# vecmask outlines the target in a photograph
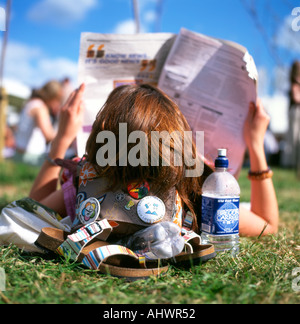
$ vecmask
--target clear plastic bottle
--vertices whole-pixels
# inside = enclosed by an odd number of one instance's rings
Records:
[[[149,260],[164,259],[171,258],[181,253],[184,247],[185,241],[181,234],[181,230],[179,226],[171,222],[162,222],[153,225],[137,232],[129,236],[124,237],[116,243],[125,246],[130,249],[136,253],[143,255]]]
[[[218,149],[218,156],[215,161],[215,172],[209,176],[203,184],[202,203],[201,235],[203,244],[214,244],[216,252],[231,250],[234,257],[239,251],[239,213],[240,187],[234,176],[227,172],[229,163],[227,157],[227,149]]]

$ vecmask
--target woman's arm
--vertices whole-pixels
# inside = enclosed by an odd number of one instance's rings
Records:
[[[66,103],[61,110],[57,135],[52,141],[49,158],[53,160],[59,158],[63,159],[68,148],[75,138],[82,123],[83,115],[83,105],[82,98],[84,90],[84,85],[81,85],[79,89],[73,92]],[[46,205],[56,210],[53,206],[48,204],[50,195],[57,191],[57,183],[60,171],[60,167],[52,164],[50,161],[46,160],[43,165],[32,187],[29,197]],[[61,209],[61,201],[56,201],[57,205]],[[58,195],[59,200],[59,197],[63,198],[62,194]]]
[[[276,233],[278,231],[279,213],[277,200],[272,178],[261,180],[251,180],[251,209],[250,211],[241,207],[240,214],[240,234],[243,236],[256,236],[261,234],[264,228],[265,228],[263,235]],[[250,170],[253,172],[260,172],[268,169],[264,148],[264,138],[270,119],[266,113],[260,100],[258,100],[256,105],[253,103],[250,104],[249,111],[245,124],[244,133],[245,140],[247,145],[250,159]]]

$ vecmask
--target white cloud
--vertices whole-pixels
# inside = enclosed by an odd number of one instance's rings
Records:
[[[276,94],[273,96],[265,96],[261,98],[262,101],[265,108],[271,119],[270,122],[270,129],[273,133],[278,134],[284,134],[287,132],[288,128],[288,113],[289,101],[287,97],[281,94]]]
[[[48,79],[58,78],[61,79],[65,77],[68,77],[74,81],[77,79],[78,65],[78,63],[70,60],[66,58],[56,58],[52,59],[48,58],[41,58],[38,62],[37,66],[38,70],[42,72]]]
[[[147,33],[153,31],[153,25],[157,19],[157,15],[156,8],[159,0],[140,0],[136,3],[138,3],[138,8],[140,27],[140,33]],[[124,20],[119,22],[112,31],[112,33],[123,34],[134,34],[136,31],[136,27],[135,18]],[[122,1],[124,0],[119,0]]]
[[[4,81],[4,86],[8,94],[16,96],[22,98],[26,99],[30,96],[31,92],[31,89],[23,83],[18,80],[14,79],[5,78]]]
[[[150,11],[145,12],[143,16],[145,22],[148,23],[152,23],[156,21],[157,19],[157,15],[155,11],[150,10]]]
[[[113,31],[113,33],[120,34],[134,34],[136,31],[136,24],[134,20],[130,19],[128,20],[122,21],[117,24]]]
[[[136,23],[134,19],[130,19],[119,22],[113,30],[112,33],[121,34],[132,34],[136,33]],[[155,12],[151,11],[147,11],[141,15],[140,24],[140,33],[145,33],[149,32],[150,26],[156,19],[156,15]]]
[[[37,47],[31,47],[21,43],[10,41],[8,44],[7,48],[5,64],[5,76],[13,79],[25,81],[23,79],[27,80],[27,83],[31,83],[34,78],[35,72],[34,67],[36,59],[37,61],[41,57],[42,53],[41,49]]]
[[[55,79],[59,80],[65,77],[69,77],[75,84],[77,80],[77,73],[78,63],[66,58],[58,57],[53,58],[49,57],[38,47],[32,47],[25,44],[13,41],[8,42],[5,64],[4,78],[10,81],[10,89],[12,89],[11,84],[17,81],[18,83],[30,88],[35,87],[39,87],[44,83],[51,79]]]
[[[85,18],[86,14],[92,9],[97,6],[98,0],[42,0],[39,2],[30,9],[27,15],[30,20],[37,22],[43,22],[62,25],[65,25],[79,21]]]

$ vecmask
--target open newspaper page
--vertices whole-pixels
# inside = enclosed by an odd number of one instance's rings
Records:
[[[96,116],[112,90],[117,87],[124,84],[149,83],[157,85],[160,74],[168,54],[176,36],[169,33],[125,35],[88,33],[82,33],[81,38],[79,64],[79,83],[86,83],[85,97],[86,109],[84,115],[83,126],[77,137],[77,145],[78,155],[81,156],[85,153],[85,146]]]
[[[217,148],[227,148],[230,165],[230,171],[234,174],[238,173],[242,165],[245,151],[245,145],[243,137],[243,126],[247,115],[250,101],[256,101],[256,89],[257,71],[252,58],[246,50],[239,45],[214,39],[209,37],[182,29],[171,50],[163,69],[159,82],[159,88],[176,101],[193,131],[204,131],[204,154],[209,163],[213,163],[217,155]]]

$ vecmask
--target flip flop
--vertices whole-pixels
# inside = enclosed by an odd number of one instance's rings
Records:
[[[146,265],[145,258],[139,256],[129,249],[119,245],[112,245],[105,241],[113,230],[118,224],[112,221],[103,220],[91,223],[82,227],[73,234],[67,233],[59,229],[51,228],[43,228],[35,244],[40,247],[71,259],[82,263],[90,269],[97,270],[103,273],[129,280],[135,280],[148,278],[150,276],[157,276],[168,271],[168,266],[159,266],[159,262],[152,262]]]
[[[206,262],[215,257],[216,256],[215,247],[211,244],[201,245],[201,237],[192,230],[186,230],[182,229],[184,235],[183,236],[185,240],[185,246],[184,251],[169,260],[172,264],[186,267],[198,265]]]

